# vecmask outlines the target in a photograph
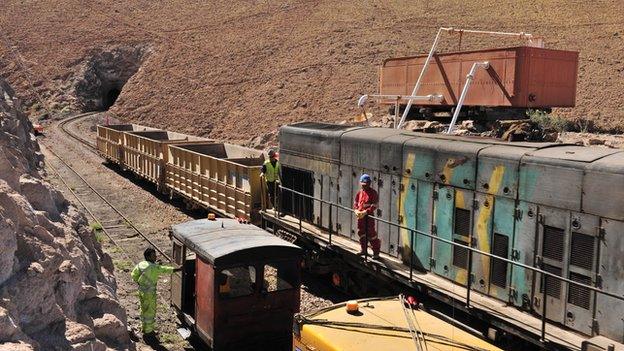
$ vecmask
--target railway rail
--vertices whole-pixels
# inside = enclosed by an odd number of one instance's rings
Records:
[[[124,250],[124,245],[132,241],[139,241],[149,244],[171,263],[171,257],[162,249],[146,234],[134,225],[127,216],[114,205],[64,159],[48,145],[41,143],[46,151],[54,157],[46,160],[48,166],[84,209],[95,223],[99,224],[97,229],[103,233],[125,258],[135,263],[141,258]],[[67,128],[70,122],[87,117],[94,113],[76,115],[66,119],[58,124],[59,129],[65,134],[84,145],[91,151],[95,153],[95,145],[82,138]]]
[[[72,122],[94,115],[100,112],[89,112],[87,113],[79,114],[65,119],[58,123],[58,127],[62,132],[78,142],[88,147],[89,151],[96,152],[96,147],[95,143],[91,142],[88,140],[81,137],[77,134],[71,131],[68,127]]]

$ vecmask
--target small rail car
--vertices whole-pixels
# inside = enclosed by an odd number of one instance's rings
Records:
[[[449,322],[430,313],[421,305],[417,307],[408,303],[401,297],[395,297],[365,299],[340,303],[303,315],[295,315],[293,351],[362,351],[449,350],[499,351],[501,349],[480,337]]]
[[[424,76],[418,93],[419,95],[440,94],[444,98],[438,101],[416,101],[415,106],[423,107],[433,112],[451,111],[457,104],[472,65],[477,62],[489,62],[489,69],[476,71],[473,82],[464,100],[464,110],[473,110],[477,114],[484,108],[503,110],[549,109],[553,107],[575,107],[576,85],[578,70],[578,52],[522,46],[516,47],[435,54]],[[410,95],[428,55],[385,59],[379,69],[379,92],[383,95]],[[394,104],[394,100],[383,103]],[[404,106],[408,101],[400,101]]]
[[[219,219],[215,220],[201,219],[172,226],[173,258],[175,264],[182,267],[182,271],[174,273],[171,284],[171,304],[179,313],[182,320],[213,350],[291,350],[293,317],[300,307],[301,263],[303,253],[300,248],[250,224],[245,224],[233,219]]]

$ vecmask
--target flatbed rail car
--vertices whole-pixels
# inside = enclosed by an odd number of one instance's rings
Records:
[[[552,343],[578,349],[587,336],[602,335],[619,342],[624,338],[624,327],[621,317],[624,313],[624,269],[617,259],[624,248],[621,234],[624,228],[624,152],[613,149],[556,144],[518,143],[511,144],[487,139],[424,134],[381,128],[358,128],[307,122],[281,127],[280,132],[280,154],[284,175],[283,184],[299,183],[299,190],[282,187],[282,193],[291,193],[292,199],[283,202],[289,215],[281,218],[269,210],[263,212],[264,225],[281,228],[353,258],[359,250],[351,202],[359,185],[358,176],[363,172],[369,173],[379,194],[379,210],[375,216],[385,264],[357,264],[370,267],[370,271],[388,274],[398,281],[429,291],[441,299],[479,307],[481,315],[542,345]]]
[[[214,351],[231,350],[273,350],[277,351],[292,350],[292,335],[293,315],[299,311],[300,301],[300,266],[303,253],[300,248],[253,225],[243,224],[233,219],[220,219],[214,220],[202,219],[171,226],[174,262],[183,269],[172,276],[171,289],[171,303],[178,312],[182,320]]]
[[[575,106],[576,86],[578,71],[578,52],[522,46],[516,47],[435,54],[423,78],[418,95],[441,94],[444,99],[433,101],[416,101],[415,105],[425,107],[437,111],[448,111],[457,104],[466,80],[466,76],[475,62],[489,62],[489,69],[476,71],[473,82],[464,102],[465,108],[525,109],[548,109],[552,107],[571,107]],[[385,95],[410,95],[428,55],[385,59],[379,71],[379,93]],[[394,104],[396,101],[386,101],[383,103]],[[404,106],[408,101],[400,101]]]
[[[223,216],[241,218],[258,223],[261,204],[261,182],[260,175],[264,157],[261,151],[225,143],[202,143],[187,145],[169,145],[167,162],[165,166],[166,171],[165,182],[166,191],[183,196],[198,205],[217,212]]]
[[[295,317],[294,334],[294,351],[381,351],[432,350],[500,351],[500,349],[489,342],[440,318],[436,317],[422,306],[416,307],[406,303],[404,297],[395,297],[365,299],[333,305],[305,315],[301,314]]]

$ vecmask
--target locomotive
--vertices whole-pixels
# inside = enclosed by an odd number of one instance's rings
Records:
[[[624,229],[624,152],[614,149],[550,143],[507,143],[489,139],[426,134],[393,129],[304,122],[282,127],[280,131],[280,155],[286,184],[298,183],[301,191],[311,198],[317,199],[304,216],[310,218],[315,226],[338,237],[356,241],[356,220],[349,208],[359,184],[358,178],[361,173],[371,174],[379,192],[378,233],[386,256],[418,269],[435,286],[438,276],[455,284],[447,290],[465,287],[487,298],[497,299],[507,306],[539,316],[546,311],[544,318],[586,335],[603,335],[613,340],[623,340],[624,286],[620,283],[624,273],[622,263],[618,258],[624,247],[621,234]]]

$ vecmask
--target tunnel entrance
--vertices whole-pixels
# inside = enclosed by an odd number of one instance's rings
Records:
[[[115,104],[115,103],[121,92],[119,89],[115,88],[111,88],[105,93],[103,98],[102,101],[102,110],[106,111]]]
[[[146,58],[151,52],[151,48],[147,45],[121,46],[113,48],[93,50],[82,65],[78,74],[78,78],[74,84],[77,106],[84,112],[109,110],[117,101],[126,83],[136,74]]]

